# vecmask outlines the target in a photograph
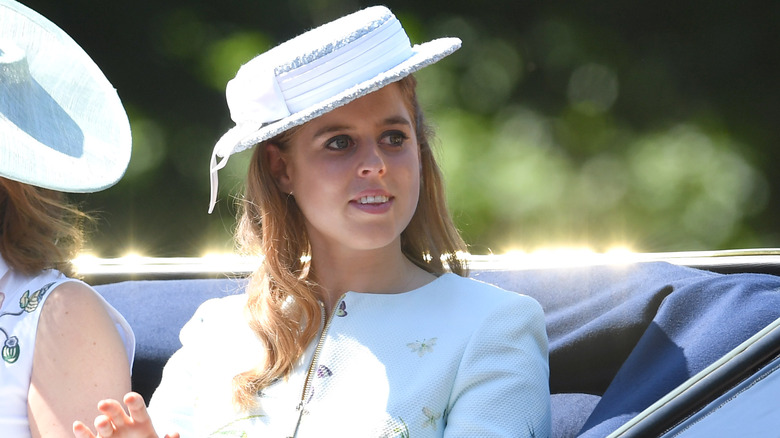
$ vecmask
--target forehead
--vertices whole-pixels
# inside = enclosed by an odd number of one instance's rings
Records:
[[[304,131],[312,128],[334,123],[349,125],[366,122],[371,123],[380,123],[391,118],[402,117],[411,122],[412,118],[400,87],[397,83],[392,83],[386,86],[320,116],[308,122],[301,127]]]

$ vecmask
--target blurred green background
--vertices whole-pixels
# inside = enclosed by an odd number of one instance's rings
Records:
[[[780,212],[778,85],[780,1],[745,2],[716,0],[592,1],[518,1],[385,1],[401,20],[415,44],[440,36],[460,36],[464,47],[453,56],[419,73],[421,101],[438,132],[439,154],[455,219],[476,254],[575,246],[604,251],[617,245],[648,252],[780,246],[776,217]],[[214,214],[208,216],[208,164],[213,143],[231,126],[223,89],[240,65],[264,50],[307,29],[372,3],[346,0],[137,0],[124,2],[89,0],[22,0],[64,29],[95,59],[119,93],[127,109],[134,136],[133,157],[124,180],[105,192],[75,197],[101,220],[90,238],[90,252],[107,258],[134,252],[149,256],[192,256],[231,251],[235,211],[232,200],[239,193],[249,153],[237,154],[220,174],[220,201]]]

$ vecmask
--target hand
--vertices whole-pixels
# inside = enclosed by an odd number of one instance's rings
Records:
[[[126,412],[119,401],[111,399],[98,402],[98,410],[102,413],[95,419],[94,424],[97,434],[93,434],[89,427],[79,421],[73,423],[73,433],[76,438],[158,438],[149,416],[142,396],[134,392],[130,392],[124,396],[124,403],[128,410]],[[165,438],[179,438],[179,433],[165,434]]]

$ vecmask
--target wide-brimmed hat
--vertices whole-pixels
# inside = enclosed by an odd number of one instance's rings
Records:
[[[443,58],[459,48],[462,42],[457,38],[441,38],[422,44],[412,46],[402,26],[390,10],[382,6],[373,6],[348,15],[304,33],[256,57],[241,67],[236,76],[227,85],[226,94],[231,116],[236,125],[221,137],[214,148],[211,160],[210,171],[212,188],[209,212],[213,210],[217,194],[217,173],[226,163],[230,155],[246,149],[383,87]]]
[[[92,192],[104,189],[116,183],[125,172],[131,155],[131,134],[127,115],[115,90],[98,67],[76,42],[55,25],[36,12],[13,0],[0,0],[0,176],[44,188],[67,192]]]

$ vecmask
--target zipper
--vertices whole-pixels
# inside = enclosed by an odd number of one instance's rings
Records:
[[[322,349],[326,334],[336,312],[336,310],[344,298],[345,294],[343,294],[336,303],[327,321],[325,317],[325,309],[324,304],[320,301],[321,315],[321,319],[320,323],[321,333],[310,364],[304,384],[301,399],[296,408],[299,412],[298,418],[294,432],[290,438],[296,437],[303,415],[305,411],[304,407],[306,398],[310,393],[310,384],[314,374],[319,355]]]

